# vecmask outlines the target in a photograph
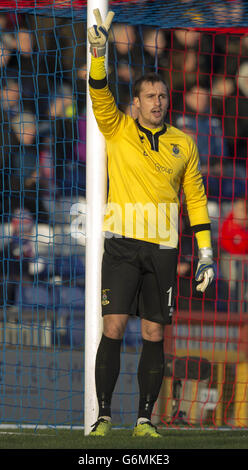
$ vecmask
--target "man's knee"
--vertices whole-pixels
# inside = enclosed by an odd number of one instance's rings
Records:
[[[159,341],[163,340],[164,336],[164,325],[163,325],[153,322],[143,319],[141,321],[141,328],[142,338],[148,341]]]
[[[103,318],[103,331],[104,335],[110,338],[115,339],[122,339],[124,335],[126,326],[128,319],[128,315],[105,315]]]

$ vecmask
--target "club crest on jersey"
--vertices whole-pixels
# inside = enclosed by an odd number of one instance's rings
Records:
[[[111,289],[103,289],[102,292],[102,305],[104,306],[109,304],[111,302],[108,300],[108,296],[107,292]]]
[[[176,144],[171,144],[172,146],[172,152],[175,157],[180,157],[180,150],[178,145]]]

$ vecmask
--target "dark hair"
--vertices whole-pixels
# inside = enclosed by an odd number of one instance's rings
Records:
[[[133,88],[133,97],[139,97],[142,85],[144,82],[148,82],[153,84],[156,83],[160,82],[164,84],[166,88],[168,96],[169,98],[169,89],[168,85],[161,75],[157,74],[159,73],[150,72],[143,75],[137,79],[135,80]]]

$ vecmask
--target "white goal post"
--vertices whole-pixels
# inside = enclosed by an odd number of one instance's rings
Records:
[[[85,436],[89,434],[91,429],[91,425],[96,421],[98,413],[98,407],[95,386],[95,358],[102,331],[101,306],[101,262],[103,246],[102,226],[103,210],[106,198],[106,169],[105,142],[103,137],[98,128],[93,112],[88,87],[87,90],[87,111],[86,124],[87,128],[86,139],[86,199],[87,205],[86,228],[86,259],[85,314],[85,367],[84,408],[85,412],[84,425]],[[91,26],[95,23],[95,18],[93,14],[94,9],[99,8],[103,19],[106,17],[108,10],[108,0],[88,0],[87,7],[87,28]],[[89,45],[87,41],[87,71],[89,75],[90,59]]]

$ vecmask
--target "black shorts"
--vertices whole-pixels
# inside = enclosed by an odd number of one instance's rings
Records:
[[[162,249],[159,245],[147,242],[126,238],[113,238],[105,239],[102,266],[102,315],[113,314],[121,314],[138,315],[142,318],[161,324],[170,324],[172,320],[172,316],[174,308],[178,252],[178,249]]]

